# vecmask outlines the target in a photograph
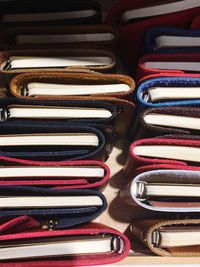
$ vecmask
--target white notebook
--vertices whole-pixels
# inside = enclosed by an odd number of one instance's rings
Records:
[[[0,135],[0,146],[53,146],[98,146],[99,142],[98,138],[95,134],[91,133],[65,133],[67,134],[59,133],[55,133],[51,134],[30,134],[4,135]]]
[[[158,37],[155,40],[156,47],[159,49],[166,48],[176,48],[199,47],[200,49],[200,37],[194,37],[176,36],[163,36],[165,35]]]
[[[19,209],[30,208],[28,209],[37,208],[62,208],[81,207],[98,206],[102,206],[103,204],[102,199],[98,196],[87,196],[82,195],[78,196],[21,196],[0,196],[0,209]]]
[[[150,157],[157,158],[170,159],[188,161],[196,162],[200,162],[200,148],[196,147],[183,146],[167,145],[149,145],[141,146],[143,145],[139,146],[136,146],[133,150],[134,154],[143,157]]]
[[[50,12],[30,13],[25,13],[11,14],[7,14],[2,17],[2,22],[6,23],[21,22],[33,22],[58,20],[71,19],[84,18],[91,17],[95,15],[96,15],[96,10],[84,10],[80,11],[75,11],[55,12]]]
[[[191,117],[174,115],[162,114],[154,113],[150,113],[144,116],[144,121],[148,124],[160,126],[169,127],[179,128],[196,130],[200,130],[200,118],[195,117]]]
[[[36,166],[32,167],[28,166],[8,167],[5,166],[0,168],[0,178],[27,178],[40,177],[38,178],[45,177],[49,178],[52,177],[76,177],[99,178],[104,176],[104,169],[100,167],[92,166],[86,166],[88,167],[82,166],[65,166],[59,167],[61,166],[55,167],[48,166],[44,167]]]
[[[108,110],[103,108],[95,108],[69,107],[71,108],[65,107],[42,107],[16,106],[12,105],[14,106],[8,106],[7,110],[3,112],[5,118],[1,118],[6,120],[9,119],[62,119],[106,119],[112,117],[112,113]]]
[[[77,84],[60,84],[44,83],[32,82],[27,84],[27,88],[22,89],[24,95],[26,96],[30,96],[35,97],[33,96],[49,95],[53,96],[57,95],[61,96],[80,95],[102,94],[107,93],[114,93],[127,92],[131,89],[129,85],[125,84],[104,84],[100,85],[94,84],[81,85]]]
[[[44,44],[55,43],[65,43],[84,42],[98,42],[105,41],[103,42],[113,41],[115,38],[114,34],[110,33],[86,33],[84,34],[21,34],[16,36],[16,44],[20,45],[21,44],[36,44],[40,43]]]
[[[60,241],[53,241],[55,240],[45,242],[41,242],[36,240],[34,243],[25,243],[14,245],[4,246],[0,247],[0,260],[26,259],[31,258],[57,257],[78,256],[90,254],[89,255],[107,254],[112,252],[113,246],[114,241],[112,236],[102,237],[104,236],[84,237],[76,237],[77,240],[71,239],[70,241],[70,237],[66,236],[67,237]]]
[[[200,99],[200,87],[153,87],[149,89],[148,90],[148,95],[146,100],[152,102],[164,100],[175,100],[194,99]]]
[[[136,19],[151,17],[177,12],[182,11],[200,6],[200,4],[199,0],[176,0],[174,1],[167,1],[167,3],[163,3],[149,6],[126,11],[121,17],[122,22],[128,22],[129,20]]]
[[[173,70],[181,70],[186,71],[199,72],[200,70],[200,62],[157,62],[151,61],[153,62],[148,62],[144,63],[144,65],[146,68],[153,69]]]
[[[18,56],[20,57],[14,56],[16,57],[10,57],[10,59],[2,64],[1,68],[6,70],[9,69],[20,69],[41,68],[61,68],[79,66],[104,66],[112,64],[113,62],[112,58],[105,56],[80,56],[58,57],[39,57],[35,56],[31,57],[27,56]]]

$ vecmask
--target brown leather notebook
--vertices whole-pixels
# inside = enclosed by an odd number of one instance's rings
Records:
[[[139,239],[146,244],[147,247],[154,253],[161,256],[172,256],[181,257],[185,256],[189,257],[200,256],[200,219],[185,219],[183,220],[147,220],[134,222],[131,227],[133,234]]]

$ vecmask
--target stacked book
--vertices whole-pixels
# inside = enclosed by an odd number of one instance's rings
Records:
[[[200,222],[199,218],[200,206],[200,114],[200,21],[199,17],[200,7],[200,2],[195,0],[187,1],[134,1],[129,0],[119,2],[111,9],[107,18],[108,24],[119,28],[119,44],[122,58],[131,72],[135,72],[135,77],[137,81],[137,88],[135,98],[137,108],[135,121],[130,132],[130,137],[132,141],[128,158],[124,170],[131,180],[121,192],[121,199],[133,208],[140,207],[140,220],[130,222],[133,235],[144,243],[152,253],[163,256],[200,256]]]
[[[2,200],[0,204],[0,261],[6,266],[61,266],[106,264],[118,261],[128,256],[130,246],[128,238],[122,233],[107,226],[91,222],[101,215],[107,207],[107,202],[102,192],[108,183],[110,175],[110,169],[105,163],[113,148],[116,138],[125,138],[132,121],[132,115],[135,107],[132,100],[135,83],[132,78],[119,72],[117,50],[118,31],[113,27],[102,24],[101,4],[92,0],[61,0],[58,4],[54,1],[14,0],[14,1],[0,1],[0,70],[1,74],[0,107],[0,192]]]

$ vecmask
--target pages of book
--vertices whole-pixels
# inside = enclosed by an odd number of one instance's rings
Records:
[[[180,48],[195,47],[199,47],[200,49],[200,37],[194,37],[176,36],[163,36],[165,35],[158,37],[155,40],[156,47],[159,49],[166,48]]]
[[[22,134],[16,135],[0,135],[0,146],[53,146],[98,146],[99,142],[98,138],[95,134],[91,133],[69,133],[65,134],[61,133],[56,133],[52,134],[41,134],[33,135],[35,134],[20,135]]]
[[[136,19],[151,17],[177,12],[182,11],[200,6],[199,0],[181,0],[179,1],[171,1],[166,3],[144,7],[126,11],[121,17],[122,22],[128,22],[129,20]]]
[[[112,251],[112,237],[97,237],[92,239],[87,237],[78,239],[77,236],[77,240],[55,241],[43,243],[23,244],[19,244],[15,246],[5,247],[0,247],[0,260],[23,259],[31,258],[52,257],[64,257],[76,255],[92,254],[96,255],[97,254],[107,253]]]
[[[144,121],[148,124],[150,124],[160,126],[178,128],[189,129],[196,130],[200,130],[200,118],[195,117],[191,117],[174,115],[163,114],[151,113],[153,114],[148,114],[144,116]]]
[[[94,84],[81,85],[75,84],[60,84],[42,83],[32,82],[27,84],[27,88],[25,88],[26,95],[29,96],[33,96],[50,95],[54,96],[55,95],[65,96],[76,95],[88,95],[95,94],[114,93],[127,92],[130,90],[130,86],[126,84],[98,84],[100,85]]]
[[[2,17],[2,22],[6,23],[21,22],[33,22],[59,20],[70,19],[74,19],[91,17],[95,15],[96,15],[96,10],[83,10],[79,11],[75,11],[55,12],[49,12],[29,13],[25,13],[11,14],[7,14]]]
[[[41,43],[45,44],[54,43],[65,43],[84,42],[92,42],[111,41],[115,39],[114,34],[110,33],[87,33],[83,34],[25,34],[21,34],[16,36],[16,44],[36,44]]]
[[[37,166],[33,167],[29,166],[7,167],[5,166],[0,168],[0,178],[21,178],[26,177],[24,178],[33,177],[64,177],[92,177],[90,178],[97,177],[103,177],[104,175],[104,169],[100,167],[94,166],[86,166],[88,167],[82,166],[65,166],[59,167],[61,166],[53,167],[49,166],[45,167],[39,167]]]
[[[200,148],[196,147],[181,146],[159,145],[146,145],[144,146],[136,146],[133,150],[134,154],[143,157],[163,158],[164,159],[174,159],[179,160],[196,162],[200,162]]]
[[[76,107],[72,108],[64,107],[61,108],[57,107],[26,107],[14,106],[10,106],[8,109],[9,112],[8,119],[17,119],[21,118],[28,119],[32,119],[36,118],[43,119],[71,119],[75,118],[76,119],[88,119],[92,118],[96,119],[105,118],[103,119],[109,118],[113,115],[112,114],[109,110],[102,108],[88,108]]]

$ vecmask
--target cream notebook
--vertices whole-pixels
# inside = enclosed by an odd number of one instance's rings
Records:
[[[200,148],[198,147],[181,146],[159,145],[146,145],[144,146],[136,146],[133,150],[134,154],[139,156],[146,157],[160,158],[167,159],[181,160],[185,161],[200,162]]]
[[[24,96],[31,96],[31,97],[44,95],[44,96],[48,95],[52,96],[57,95],[61,96],[80,95],[100,94],[109,93],[114,93],[127,92],[131,89],[129,85],[125,84],[105,84],[101,85],[93,84],[82,85],[74,84],[58,84],[46,83],[32,82],[27,84],[27,87],[22,90]]]
[[[0,135],[0,146],[53,146],[98,146],[99,142],[98,138],[95,134],[91,133],[65,133],[67,134],[59,133],[56,133],[52,134],[31,134],[5,135]]]
[[[200,97],[200,87],[154,87],[150,88],[145,96],[146,101],[154,102],[159,101],[171,101],[175,100],[194,99],[199,99]]]
[[[191,117],[174,115],[163,114],[155,113],[150,113],[144,116],[144,121],[148,124],[160,126],[169,127],[179,128],[196,130],[200,130],[200,118],[195,117]]]

